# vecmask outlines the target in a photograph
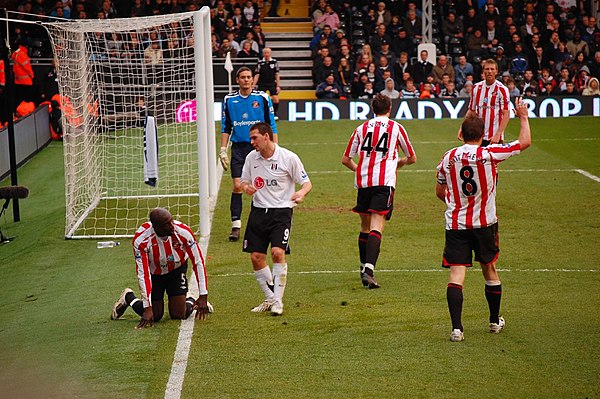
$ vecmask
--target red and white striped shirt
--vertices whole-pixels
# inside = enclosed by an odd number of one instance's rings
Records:
[[[437,183],[447,185],[446,201],[447,209],[445,213],[446,225],[446,230],[460,230],[480,228],[489,226],[497,222],[496,207],[495,203],[497,174],[497,164],[511,157],[520,153],[520,145],[518,141],[514,141],[508,144],[497,144],[484,147],[468,144],[452,149],[445,154],[437,167]]]
[[[492,85],[487,86],[485,80],[474,85],[469,104],[469,109],[476,113],[482,118],[485,124],[483,139],[489,141],[498,130],[503,117],[502,112],[510,109],[510,96],[508,88],[502,83],[496,80]],[[503,140],[503,136],[500,138]]]
[[[361,188],[379,186],[388,186],[395,187],[397,166],[399,158],[398,149],[400,147],[406,156],[411,157],[415,154],[407,134],[403,126],[385,116],[378,116],[364,123],[355,129],[346,148],[344,155],[351,158],[359,153],[359,159],[356,171],[355,188]]]
[[[190,259],[199,289],[199,295],[207,294],[207,280],[204,257],[191,229],[182,222],[174,221],[174,232],[172,236],[164,237],[158,237],[150,222],[143,223],[135,234],[133,240],[133,248],[136,264],[136,271],[144,307],[151,306],[152,281],[150,275],[161,275],[169,273],[181,266]]]

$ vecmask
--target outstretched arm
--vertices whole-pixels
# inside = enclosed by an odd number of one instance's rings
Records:
[[[515,100],[515,111],[520,120],[519,142],[521,151],[527,149],[531,144],[531,132],[528,117],[528,108],[526,102],[520,97]]]

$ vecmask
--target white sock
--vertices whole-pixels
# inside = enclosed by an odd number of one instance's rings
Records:
[[[232,221],[232,228],[239,228],[241,229],[242,222],[240,221],[242,220],[236,220]]]
[[[274,300],[274,294],[271,288],[273,285],[273,279],[269,265],[259,270],[254,272],[258,284],[264,293],[266,298],[266,299]]]
[[[273,266],[274,288],[274,295],[277,300],[282,300],[284,293],[287,280],[287,263],[274,263]]]

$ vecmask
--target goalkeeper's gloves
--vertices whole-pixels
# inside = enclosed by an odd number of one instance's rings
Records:
[[[229,160],[227,153],[227,149],[226,147],[222,147],[220,148],[219,159],[221,164],[224,170],[226,171],[228,170]]]

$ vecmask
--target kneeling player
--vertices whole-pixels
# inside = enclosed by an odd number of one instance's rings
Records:
[[[470,116],[465,119],[461,128],[461,133],[464,144],[447,152],[438,165],[436,196],[448,205],[445,213],[446,225],[446,240],[443,258],[443,266],[450,269],[449,283],[447,287],[447,301],[452,323],[451,341],[458,342],[464,340],[463,326],[461,320],[463,297],[463,285],[466,273],[466,267],[472,266],[472,253],[475,252],[475,260],[480,262],[485,280],[485,295],[490,309],[489,328],[491,333],[498,333],[504,328],[505,320],[499,315],[502,290],[496,267],[499,252],[498,243],[498,227],[495,201],[497,164],[519,153],[530,146],[531,140],[527,106],[521,99],[517,99],[515,111],[520,119],[519,139],[508,144],[493,144],[486,147],[481,147],[484,131],[484,121],[477,116]]]
[[[259,305],[253,308],[252,312],[265,312],[270,310],[273,315],[280,315],[284,312],[282,300],[287,280],[287,264],[284,256],[289,252],[289,245],[293,208],[302,201],[313,187],[298,156],[294,153],[277,145],[272,139],[273,132],[269,124],[261,122],[253,125],[250,130],[250,139],[254,150],[247,157],[244,164],[241,179],[242,191],[252,196],[252,207],[244,236],[243,251],[251,253],[251,259],[256,279],[265,296],[265,300]],[[268,246],[271,245],[271,255],[273,263],[273,274],[267,264],[266,257]],[[295,191],[295,184],[301,185],[300,190]]]
[[[164,315],[164,295],[166,290],[169,300],[169,314],[172,319],[186,319],[195,309],[197,318],[204,319],[209,312],[210,305],[207,300],[208,292],[205,266],[203,256],[191,229],[183,223],[174,220],[169,211],[163,208],[156,208],[150,212],[150,222],[143,223],[134,235],[133,244],[138,281],[141,294],[141,298],[137,298],[130,288],[125,288],[113,308],[111,319],[119,319],[123,314],[129,305],[142,318],[137,328],[152,326],[154,321],[159,321]],[[198,285],[200,294],[197,300],[191,297],[186,299],[188,285],[186,276],[188,260],[191,262]]]

